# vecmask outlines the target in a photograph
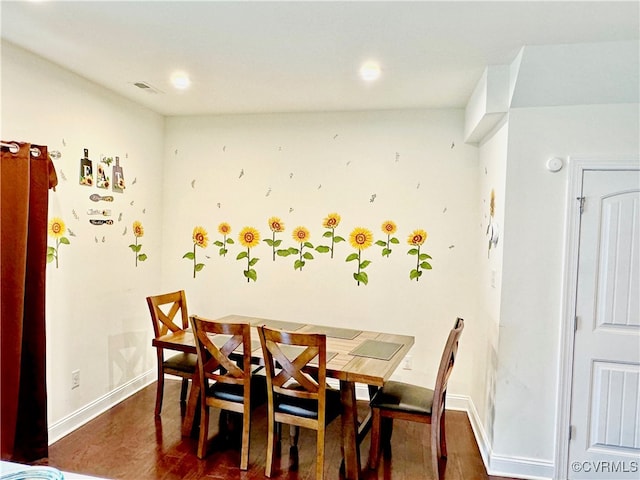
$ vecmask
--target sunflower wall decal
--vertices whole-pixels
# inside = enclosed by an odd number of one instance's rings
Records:
[[[334,245],[345,240],[343,237],[337,236],[335,234],[335,230],[339,224],[341,220],[341,216],[337,213],[330,213],[323,221],[323,226],[326,230],[323,235],[324,238],[331,238],[331,246],[319,245],[315,250],[321,253],[325,253],[330,252],[332,259],[334,255]]]
[[[219,256],[225,256],[228,252],[227,245],[231,245],[234,244],[233,239],[228,237],[231,232],[231,227],[227,222],[223,222],[218,225],[218,231],[223,237],[222,241],[216,240],[213,244],[219,247]]]
[[[144,229],[142,223],[137,220],[133,222],[133,232],[135,239],[135,244],[128,245],[135,254],[135,266],[138,267],[138,261],[144,261],[149,257],[144,253],[140,253],[143,245],[138,243],[138,239],[144,235]]]
[[[273,262],[276,258],[277,247],[281,246],[282,240],[280,239],[276,239],[276,233],[280,233],[284,231],[285,226],[279,217],[275,217],[268,218],[268,223],[269,227],[272,232],[272,239],[264,239],[264,242],[272,248],[272,252]]]
[[[387,236],[386,240],[377,240],[375,244],[382,247],[382,256],[389,257],[392,252],[391,244],[399,244],[398,238],[391,236],[397,232],[397,227],[395,223],[391,220],[387,220],[382,223],[381,228],[382,232]]]
[[[250,280],[257,281],[257,272],[253,267],[259,260],[259,258],[251,258],[251,248],[256,247],[260,241],[260,235],[259,231],[252,227],[247,226],[242,229],[238,237],[239,241],[247,250],[239,253],[236,258],[238,260],[246,258],[247,260],[247,269],[243,271],[244,275],[248,283]]]
[[[346,240],[334,232],[342,220],[338,213],[330,213],[323,219],[322,226],[326,229],[322,236],[331,240],[331,245],[320,245],[316,247],[310,242],[311,234],[308,228],[301,226],[294,228],[291,235],[297,245],[286,248],[281,248],[283,240],[277,236],[285,231],[285,225],[281,218],[276,216],[269,217],[267,222],[271,233],[270,238],[262,239],[259,231],[253,227],[245,226],[238,235],[238,240],[244,249],[236,256],[236,260],[246,260],[246,267],[242,272],[248,282],[257,280],[257,272],[255,266],[260,259],[252,256],[252,249],[258,246],[262,241],[271,247],[273,262],[279,256],[283,257],[294,256],[293,270],[303,270],[307,262],[314,259],[313,250],[322,253],[331,253],[333,259],[335,244]],[[355,227],[348,238],[355,251],[346,257],[345,262],[356,262],[357,267],[352,276],[358,285],[368,285],[369,277],[366,270],[373,261],[363,258],[363,251],[375,244],[380,247],[382,256],[389,258],[395,245],[401,244],[396,235],[399,229],[393,220],[385,220],[379,227],[386,237],[375,241],[373,233],[369,229],[362,227]],[[416,266],[410,270],[409,279],[419,281],[425,270],[431,270],[431,256],[423,251],[428,236],[426,230],[416,229],[406,238],[410,248],[406,254],[416,256]],[[204,268],[206,264],[197,262],[197,247],[206,248],[209,240],[207,231],[202,226],[196,226],[192,233],[193,250],[185,253],[183,257],[193,261],[193,277]],[[236,242],[230,237],[232,229],[229,223],[223,222],[218,225],[218,230],[223,239],[213,242],[219,249],[219,256],[225,256],[229,252],[228,247]],[[141,253],[142,246],[138,239],[145,234],[141,222],[136,221],[133,226],[136,243],[129,246],[136,255],[136,264],[147,259],[146,254]],[[69,243],[66,238],[61,238],[54,247],[49,247],[47,258],[49,262],[57,259],[57,249],[60,243]],[[60,219],[55,229],[64,232],[64,223]]]
[[[197,263],[196,252],[196,247],[202,248],[206,248],[208,245],[208,233],[204,228],[200,226],[196,226],[193,230],[192,236],[193,246],[193,250],[188,252],[184,254],[182,258],[186,258],[193,261],[193,278],[196,278],[196,273],[200,271],[205,267],[205,263]]]
[[[486,234],[489,238],[488,245],[488,258],[490,257],[490,253],[492,248],[496,248],[499,240],[499,226],[495,220],[495,191],[496,190],[492,189],[490,195],[490,219],[488,224]]]
[[[301,270],[306,265],[306,261],[314,259],[314,257],[312,253],[308,251],[304,251],[305,248],[310,249],[314,249],[314,246],[309,242],[310,234],[309,230],[303,226],[297,226],[292,233],[292,238],[300,244],[300,248],[291,247],[288,249],[280,250],[276,253],[281,256],[298,255],[298,257],[294,263],[294,270]]]
[[[353,253],[346,257],[346,262],[357,260],[358,265],[357,270],[353,275],[354,278],[357,282],[357,286],[361,283],[367,285],[369,280],[367,273],[363,271],[366,268],[371,264],[371,261],[362,259],[362,251],[371,246],[373,242],[373,235],[371,231],[362,227],[357,227],[350,233],[350,242],[353,248],[357,249],[357,253]]]
[[[416,256],[416,268],[410,271],[410,279],[418,281],[422,275],[424,270],[428,270],[432,269],[431,264],[427,261],[433,258],[425,253],[421,253],[420,250],[427,238],[427,232],[421,229],[417,229],[408,236],[407,243],[412,246],[407,253],[407,254]]]
[[[56,268],[59,268],[59,246],[63,244],[67,245],[71,244],[68,238],[64,236],[66,229],[64,221],[61,218],[55,217],[48,222],[48,234],[55,239],[55,247],[47,246],[47,263],[50,263],[55,260]]]

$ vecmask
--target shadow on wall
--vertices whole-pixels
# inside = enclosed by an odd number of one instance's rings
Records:
[[[496,377],[498,365],[498,357],[497,352],[493,345],[490,345],[488,349],[488,367],[486,370],[485,386],[486,384],[486,410],[485,425],[489,427],[486,432],[488,437],[488,441],[490,445],[493,443],[495,412]]]
[[[150,341],[150,337],[146,331],[138,332],[124,332],[120,334],[109,336],[108,341],[109,367],[109,389],[112,390],[128,382],[137,376],[152,368],[152,366],[146,355]]]

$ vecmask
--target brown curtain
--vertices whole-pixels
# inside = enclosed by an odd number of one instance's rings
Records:
[[[0,178],[1,302],[0,335],[1,340],[0,357],[1,388],[0,393],[1,459],[30,463],[43,462],[48,456],[47,400],[46,383],[45,282],[48,204],[48,190],[57,184],[57,177],[46,147],[2,141],[16,144],[16,149],[2,148]],[[31,152],[32,148],[41,153],[37,156]]]

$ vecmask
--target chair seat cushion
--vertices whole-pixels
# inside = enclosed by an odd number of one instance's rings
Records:
[[[316,400],[290,397],[282,394],[276,395],[275,402],[275,412],[284,413],[311,419],[318,419],[318,403]],[[329,423],[341,413],[341,406],[340,391],[327,388],[326,392],[325,413],[325,419],[327,425]]]
[[[431,415],[434,392],[430,389],[400,382],[393,381],[389,381],[375,394],[370,403],[371,407],[394,411]]]
[[[233,384],[228,384],[220,382],[216,382],[209,387],[207,391],[207,395],[222,400],[238,403],[243,403],[244,399],[244,389],[243,385]],[[259,375],[253,375],[251,378],[251,404],[253,408],[265,402],[267,397],[266,390],[266,377]]]
[[[171,369],[187,373],[192,373],[195,371],[197,362],[197,355],[189,353],[179,353],[164,360],[163,365],[164,369]]]

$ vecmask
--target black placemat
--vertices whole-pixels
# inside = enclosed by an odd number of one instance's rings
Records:
[[[269,328],[273,329],[277,329],[289,331],[296,331],[300,329],[305,326],[305,324],[294,322],[283,321],[275,320],[257,320],[251,325],[256,326],[263,325]]]
[[[351,355],[371,358],[385,360],[389,360],[402,348],[402,344],[397,343],[373,340],[366,340],[350,352]]]
[[[284,354],[291,360],[297,357],[306,347],[297,346],[293,345],[286,345],[280,344],[279,347]],[[337,352],[326,351],[327,363],[337,355]],[[317,356],[308,363],[315,366],[318,366]]]
[[[231,338],[231,335],[223,334],[217,334],[212,337],[212,343],[218,347],[218,348],[222,348],[227,341]],[[257,349],[261,348],[260,342],[252,339],[251,344],[251,350],[252,352]],[[241,343],[234,351],[238,352],[238,353],[242,352],[243,348]]]
[[[363,332],[360,330],[349,329],[337,327],[313,326],[313,332],[316,333],[324,334],[328,337],[334,338],[352,340]]]

